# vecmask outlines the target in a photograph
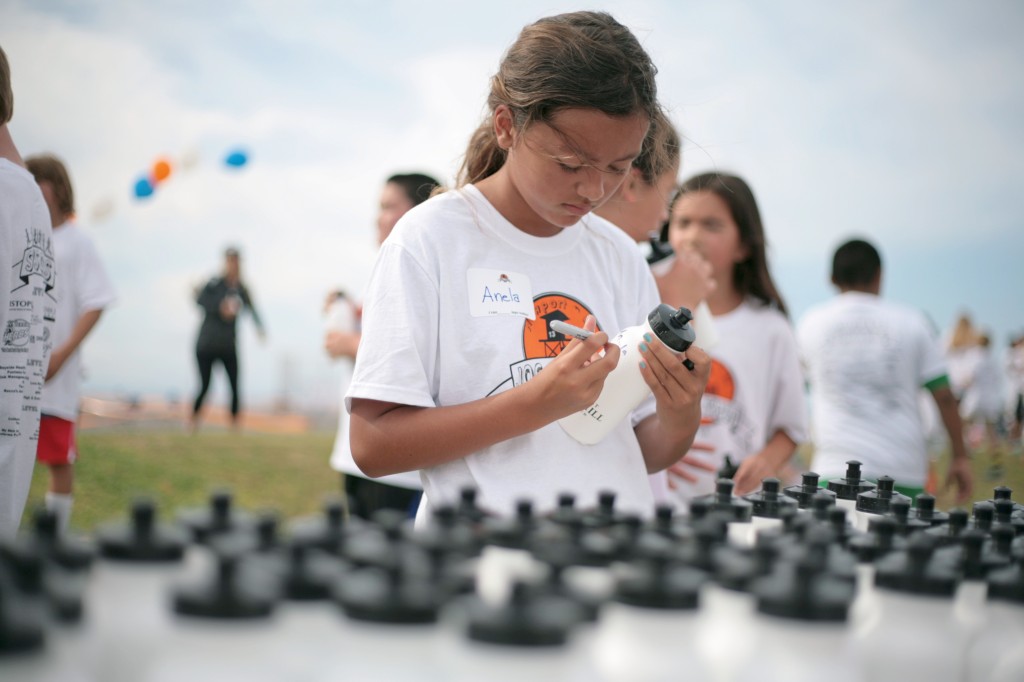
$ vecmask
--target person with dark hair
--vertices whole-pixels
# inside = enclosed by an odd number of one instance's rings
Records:
[[[50,472],[50,486],[45,499],[46,507],[56,514],[62,530],[67,529],[73,502],[73,465],[78,456],[75,440],[75,424],[79,411],[80,388],[83,375],[80,348],[106,309],[115,301],[116,295],[110,279],[91,238],[73,220],[75,211],[74,194],[69,174],[63,162],[51,154],[28,157],[26,164],[38,183],[49,210],[53,232],[53,246],[60,286],[53,332],[53,345],[42,395],[38,460],[48,465]]]
[[[406,471],[374,479],[368,478],[353,461],[349,439],[349,414],[342,406],[330,466],[341,473],[346,505],[350,515],[370,520],[378,509],[398,509],[414,517],[422,494],[422,485],[418,471]],[[328,294],[325,308],[326,324],[325,351],[341,365],[341,395],[343,399],[348,389],[360,338],[359,325],[360,309],[339,289]],[[400,173],[388,177],[381,192],[376,227],[379,246],[385,241],[400,218],[413,208],[427,200],[441,185],[435,178],[423,173]]]
[[[928,473],[927,445],[918,395],[922,386],[931,393],[950,441],[953,454],[945,484],[957,487],[957,503],[968,502],[974,482],[956,399],[951,389],[940,345],[926,316],[912,308],[881,298],[883,267],[877,248],[865,240],[853,239],[839,246],[834,255],[831,278],[840,295],[810,308],[798,323],[797,338],[810,389],[814,451],[811,468],[820,475],[821,484],[845,474],[847,460],[860,460],[865,478],[893,477],[897,490],[915,499],[924,489]]]
[[[14,109],[10,67],[6,54],[0,47],[0,335],[0,513],[0,542],[12,538],[17,531],[28,495],[38,448],[40,415],[39,406],[51,351],[58,285],[53,246],[53,232],[48,209],[40,188],[27,170],[8,128]]]
[[[210,279],[196,294],[196,302],[203,311],[204,316],[198,335],[195,351],[200,380],[200,387],[195,399],[190,420],[190,430],[195,433],[199,427],[201,409],[210,384],[214,364],[219,361],[227,375],[231,391],[231,412],[232,428],[237,431],[240,427],[240,401],[239,368],[237,349],[237,321],[242,312],[248,311],[254,322],[260,339],[265,340],[265,327],[254,305],[248,288],[241,278],[240,251],[234,247],[228,247],[224,253],[224,268],[223,273]]]
[[[637,346],[641,374],[653,395],[596,444],[580,444],[556,423],[593,405],[621,354],[608,338],[623,329],[643,324],[660,303],[654,279],[633,239],[593,212],[616,193],[640,154],[652,120],[659,110],[653,63],[633,33],[605,12],[574,12],[541,19],[523,28],[492,77],[486,117],[470,139],[455,190],[436,196],[404,215],[380,251],[367,292],[361,344],[348,394],[353,460],[369,477],[420,469],[425,491],[416,522],[430,519],[429,509],[456,502],[466,487],[476,488],[478,506],[494,514],[509,516],[526,496],[540,515],[554,508],[560,493],[573,494],[579,506],[596,506],[600,492],[614,491],[618,509],[651,517],[655,510],[647,474],[667,468],[687,450],[700,420],[700,399],[710,363],[699,347],[677,354],[653,335]],[[555,319],[594,331],[586,340],[564,336],[549,326]]]
[[[708,350],[712,363],[710,377],[701,402],[703,420],[689,454],[667,471],[672,500],[681,504],[714,491],[717,471],[734,465],[735,494],[745,494],[759,488],[764,477],[791,478],[790,462],[799,444],[807,439],[807,418],[797,346],[786,308],[768,268],[766,238],[757,202],[747,182],[732,173],[712,172],[695,175],[682,184],[672,203],[665,236],[676,254],[693,254],[711,266],[715,286],[706,297],[718,342]],[[681,304],[673,296],[685,296],[686,287],[672,287],[688,277],[680,262],[663,279],[662,298],[671,305]],[[703,471],[693,464],[704,463]]]

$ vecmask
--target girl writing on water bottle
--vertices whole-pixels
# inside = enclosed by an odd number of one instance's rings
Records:
[[[434,197],[404,215],[380,251],[367,292],[362,341],[347,402],[351,412],[351,446],[356,463],[371,477],[420,468],[425,491],[418,519],[431,507],[456,500],[464,486],[476,487],[479,505],[497,514],[512,514],[516,500],[529,496],[541,512],[553,508],[560,492],[574,493],[581,506],[595,505],[599,491],[615,490],[620,509],[650,515],[654,505],[647,475],[674,464],[688,449],[700,421],[700,397],[710,369],[708,356],[696,347],[679,355],[653,337],[640,344],[642,374],[653,394],[595,446],[580,444],[555,422],[593,404],[620,355],[607,339],[623,328],[641,324],[660,301],[653,277],[631,238],[592,212],[616,192],[642,148],[652,117],[659,112],[654,65],[633,34],[606,13],[578,12],[545,18],[525,27],[506,53],[491,83],[488,116],[470,140],[456,190]],[[567,337],[549,327],[555,319],[597,331],[585,340]]]

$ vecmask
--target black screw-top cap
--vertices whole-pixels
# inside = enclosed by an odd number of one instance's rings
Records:
[[[436,622],[445,594],[430,581],[416,572],[408,570],[403,561],[392,561],[388,566],[354,570],[337,582],[335,595],[348,617],[356,620],[392,624],[430,624]]]
[[[758,612],[765,615],[801,621],[845,623],[854,593],[851,583],[833,577],[825,569],[825,558],[817,552],[805,552],[800,558],[793,562],[783,564],[775,571],[754,583],[752,591],[756,598]]]
[[[342,562],[318,549],[305,544],[302,540],[293,539],[288,546],[288,559],[281,583],[283,596],[294,601],[312,601],[330,599],[333,585],[339,574],[343,573],[347,567]]]
[[[910,503],[910,498],[894,490],[895,480],[888,476],[880,476],[875,489],[858,494],[856,507],[857,511],[878,514],[884,514],[889,512],[891,504],[894,499],[903,499]]]
[[[213,537],[237,531],[244,532],[251,530],[253,526],[253,518],[249,513],[233,508],[233,495],[228,490],[216,490],[210,495],[208,507],[203,507],[180,510],[177,515],[178,521],[182,524],[192,533],[194,542],[209,543]]]
[[[574,588],[564,580],[564,572],[566,568],[575,564],[575,558],[572,552],[568,547],[563,545],[549,547],[542,558],[548,566],[547,579],[534,584],[528,584],[527,588],[532,596],[539,599],[562,599],[577,607],[579,620],[589,622],[596,622],[600,613],[600,609],[604,602],[602,598]]]
[[[109,522],[98,527],[96,533],[97,542],[101,556],[108,559],[133,562],[173,563],[181,560],[188,542],[188,533],[178,526],[158,523],[155,502],[150,498],[138,498],[132,502],[129,520]]]
[[[819,488],[819,491],[814,494],[811,499],[810,510],[817,521],[828,522],[828,514],[831,508],[835,508],[836,502],[836,495],[829,495],[827,491]]]
[[[972,522],[971,527],[987,532],[991,530],[995,520],[995,508],[993,504],[989,502],[976,502],[973,506]]]
[[[744,522],[751,520],[753,504],[741,497],[736,497],[732,495],[734,483],[730,478],[719,478],[716,483],[716,492],[699,498],[706,502],[712,511],[722,515],[730,521],[739,522]]]
[[[666,345],[677,352],[684,352],[691,346],[695,339],[695,332],[689,323],[693,318],[691,311],[684,307],[675,309],[665,304],[659,304],[648,316],[648,323],[655,335]]]
[[[460,499],[457,509],[458,515],[465,520],[474,524],[481,522],[490,515],[477,504],[478,490],[471,486],[465,486],[460,491]]]
[[[836,479],[830,479],[827,484],[827,489],[835,492],[838,499],[847,500],[856,500],[858,494],[874,489],[876,487],[874,483],[863,479],[861,476],[861,462],[854,460],[850,460],[846,462],[847,468],[845,477]]]
[[[1015,535],[1019,536],[1024,535],[1024,516],[1016,512],[1017,506],[1013,501],[1005,499],[997,499],[992,502],[995,512],[993,530],[997,527],[1004,526],[1011,529]]]
[[[911,517],[911,505],[908,499],[893,499],[890,505],[890,512],[897,523],[897,528],[899,533],[906,536],[930,528],[931,524],[925,521]]]
[[[823,489],[819,487],[819,474],[812,472],[806,472],[801,475],[801,483],[796,485],[785,487],[784,494],[796,500],[800,509],[807,509],[811,507],[812,502],[814,495],[821,493],[835,497],[836,493],[827,489]]]
[[[240,540],[225,540],[211,545],[217,560],[216,571],[195,584],[179,586],[173,594],[174,611],[178,614],[203,618],[231,620],[247,620],[265,618],[272,613],[275,595],[264,578],[255,579],[255,573],[246,569]]]
[[[761,490],[748,494],[743,498],[752,504],[752,515],[767,518],[781,518],[784,509],[789,508],[795,511],[799,506],[795,499],[780,493],[781,483],[778,478],[770,477],[762,480]]]
[[[67,569],[75,571],[89,569],[95,556],[95,549],[92,543],[83,539],[60,534],[58,519],[54,511],[39,505],[34,512],[32,541],[36,544],[44,559]]]
[[[350,537],[346,542],[344,557],[355,567],[387,567],[399,560],[411,560],[410,551],[415,546],[407,539],[404,529],[410,522],[406,513],[396,509],[380,509],[374,513],[372,525],[361,532]],[[419,553],[420,560],[425,558]]]
[[[907,542],[901,537],[897,536],[897,524],[893,518],[885,516],[879,516],[869,521],[869,529],[867,533],[851,538],[847,545],[849,550],[854,553],[860,563],[870,563],[893,551],[904,549]]]
[[[994,503],[1001,499],[1010,500],[1012,501],[1012,489],[1007,486],[998,486],[994,488],[993,494],[993,498],[989,501]],[[1024,513],[1024,505],[1014,501],[1014,511],[1018,513]]]
[[[528,547],[533,555],[545,562],[550,552],[555,550],[561,558],[573,565],[595,567],[606,567],[618,558],[618,545],[606,532],[590,529],[585,526],[582,519],[578,519],[571,523],[555,525],[551,525],[528,538]]]
[[[1009,601],[1019,606],[1024,606],[1024,562],[1019,561],[1011,565],[992,571],[987,577],[987,599],[992,600]]]
[[[42,650],[45,639],[45,633],[40,610],[26,607],[18,602],[22,599],[16,592],[12,584],[0,579],[0,659],[30,652]]]
[[[847,520],[847,509],[840,507],[833,506],[827,510],[826,523],[832,532],[834,540],[842,547],[846,547],[851,539],[860,535]]]
[[[289,523],[290,536],[302,539],[304,543],[340,557],[344,556],[348,539],[369,525],[358,517],[346,517],[345,506],[342,500],[337,496],[331,495],[323,501],[321,514],[295,519]]]
[[[473,526],[458,517],[453,505],[441,505],[433,510],[434,522],[425,528],[411,533],[410,538],[415,544],[429,551],[437,551],[447,559],[458,560],[478,556],[483,546],[483,535]]]
[[[910,511],[910,517],[926,522],[932,526],[939,526],[948,523],[950,516],[946,513],[935,509],[936,500],[934,496],[926,493],[921,493],[915,497],[915,505]]]
[[[689,506],[689,515],[691,524],[695,523],[707,517],[711,510],[711,506],[706,499],[699,497],[690,501]]]
[[[958,583],[954,570],[945,563],[931,560],[937,545],[935,538],[925,533],[917,533],[908,538],[906,550],[892,553],[876,562],[875,584],[878,587],[906,593],[942,597],[953,597]]]
[[[538,521],[534,515],[532,502],[526,498],[517,501],[515,514],[511,519],[501,518],[492,518],[485,521],[482,527],[482,532],[485,543],[501,547],[516,549],[525,549],[529,544],[530,538],[537,531]]]
[[[948,518],[947,523],[930,528],[925,532],[931,536],[936,538],[940,546],[947,546],[959,543],[963,532],[968,528],[970,516],[964,509],[952,509],[948,514]]]
[[[533,593],[523,582],[515,582],[512,587],[511,595],[507,604],[495,607],[478,600],[471,606],[466,635],[470,640],[492,644],[522,647],[558,647],[566,644],[571,630],[579,621],[579,608],[570,601]]]
[[[648,559],[631,564],[629,573],[621,576],[617,581],[613,599],[618,602],[637,607],[658,610],[694,610],[698,608],[700,588],[707,579],[707,573],[692,567],[676,564],[667,553],[652,556]]]
[[[724,454],[724,460],[721,466],[718,470],[716,476],[719,479],[733,479],[738,470],[738,466],[733,462],[730,454]]]
[[[566,492],[562,492],[557,497],[557,507],[545,516],[550,522],[569,524],[581,519],[583,512],[576,508],[576,498],[574,494]]]

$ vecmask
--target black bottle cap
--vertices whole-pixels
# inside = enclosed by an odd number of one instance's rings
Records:
[[[875,488],[875,484],[869,481],[865,480],[861,477],[861,462],[854,460],[850,460],[846,462],[847,468],[845,477],[836,479],[830,479],[827,484],[827,489],[835,492],[838,499],[847,500],[856,500],[858,494]]]
[[[18,602],[22,600],[11,583],[0,579],[0,660],[18,655],[41,650],[46,639],[41,610],[26,607]]]
[[[423,625],[435,623],[445,595],[427,578],[408,570],[404,562],[397,560],[384,567],[365,568],[352,571],[337,582],[335,595],[348,617],[355,620],[389,624],[418,624]]]
[[[716,475],[717,479],[733,479],[738,470],[738,466],[733,462],[730,454],[725,454],[723,462]]]
[[[596,508],[583,513],[583,523],[588,527],[601,529],[610,527],[622,521],[622,515],[615,509],[616,494],[614,491],[606,490],[598,492],[598,504]]]
[[[648,314],[648,323],[655,335],[666,345],[677,352],[684,352],[691,346],[695,339],[695,332],[689,323],[693,318],[691,311],[684,307],[675,309],[665,304],[661,304]]]
[[[895,480],[888,476],[880,476],[875,489],[858,494],[856,507],[857,511],[878,514],[884,514],[889,512],[891,503],[894,499],[903,499],[910,503],[910,498],[894,490]]]
[[[578,617],[581,622],[597,622],[604,599],[596,595],[587,593],[574,587],[564,580],[564,570],[573,565],[573,558],[570,551],[559,551],[555,548],[551,548],[545,554],[543,558],[548,567],[547,579],[539,582],[526,584],[526,588],[532,597],[540,599],[563,599],[578,609]]]
[[[910,511],[910,517],[926,522],[932,526],[938,526],[948,523],[950,517],[947,513],[935,509],[936,500],[934,496],[926,493],[920,493],[915,499],[915,505]]]
[[[177,520],[192,533],[194,542],[207,543],[214,537],[236,531],[246,532],[253,527],[253,519],[249,513],[233,508],[233,494],[226,490],[216,490],[210,496],[208,506],[181,510],[177,514]]]
[[[869,529],[867,533],[853,537],[848,543],[848,548],[857,558],[860,563],[871,563],[891,552],[904,549],[906,545],[905,539],[897,535],[897,524],[893,518],[885,516],[879,516],[869,520]]]
[[[97,542],[101,556],[108,559],[133,562],[172,563],[180,561],[188,542],[188,535],[185,530],[176,525],[157,523],[156,503],[150,498],[138,498],[132,502],[129,520],[109,522],[98,527],[96,533]]]
[[[576,498],[574,494],[566,492],[558,494],[556,508],[549,513],[546,517],[549,521],[556,523],[571,523],[582,518],[583,512],[576,508]]]
[[[572,629],[579,621],[578,608],[566,600],[535,594],[522,582],[515,582],[508,603],[500,606],[491,606],[480,600],[474,601],[470,610],[466,635],[470,640],[492,644],[522,647],[559,647],[565,645]]]
[[[815,520],[822,522],[827,522],[829,511],[836,506],[836,494],[827,494],[831,492],[820,488],[811,498],[809,508]]]
[[[1012,489],[1006,486],[998,486],[994,488],[993,497],[990,501],[994,503],[1003,499],[1012,501]],[[1024,505],[1014,501],[1014,511],[1018,513],[1024,513]]]
[[[987,599],[992,600],[1009,601],[1018,606],[1024,606],[1024,563],[1019,561],[1011,565],[994,570],[987,577]]]
[[[344,563],[320,549],[310,546],[299,540],[291,540],[288,549],[288,557],[281,583],[281,590],[284,597],[296,601],[308,601],[325,600],[331,598],[334,581],[348,568]]]
[[[336,496],[331,496],[324,500],[321,514],[296,519],[289,523],[290,536],[301,538],[305,543],[337,556],[343,556],[348,538],[366,528],[367,524],[357,517],[346,517],[344,502]]]
[[[785,487],[784,494],[796,500],[800,509],[806,509],[810,508],[813,498],[816,494],[823,493],[835,497],[836,493],[827,489],[820,488],[818,484],[820,476],[814,472],[806,472],[801,475],[801,483],[796,485]]]
[[[953,509],[948,512],[948,519],[945,524],[934,526],[925,532],[930,536],[935,537],[940,546],[943,547],[960,543],[962,533],[968,528],[969,522],[969,515],[964,509]]]
[[[784,508],[789,508],[795,511],[799,506],[795,499],[780,493],[781,483],[778,478],[770,477],[762,480],[761,490],[748,494],[743,498],[752,504],[752,515],[767,518],[782,518]]]
[[[433,510],[433,523],[423,529],[412,532],[410,538],[414,543],[428,551],[437,551],[447,559],[466,559],[479,555],[484,541],[482,532],[478,532],[476,528],[458,517],[455,507],[451,505],[441,505]]]
[[[752,591],[757,600],[757,609],[759,613],[770,616],[802,621],[825,622],[846,622],[854,593],[852,584],[831,576],[825,569],[824,557],[814,552],[806,552],[795,561],[785,563],[766,577],[755,582]]]
[[[995,506],[989,502],[977,502],[973,504],[972,522],[971,527],[987,532],[992,529],[995,519]]]
[[[587,528],[580,518],[571,523],[549,526],[528,539],[528,548],[534,556],[543,561],[547,561],[547,555],[552,550],[557,551],[561,559],[569,561],[571,565],[595,567],[606,567],[618,558],[618,545],[607,533]]]
[[[56,513],[40,505],[34,512],[32,541],[36,544],[45,560],[74,571],[87,570],[91,565],[95,555],[95,549],[93,543],[83,539],[59,533],[59,523]]]
[[[711,511],[722,515],[731,522],[743,522],[751,520],[753,504],[744,498],[732,496],[734,482],[727,478],[719,478],[716,483],[716,492],[696,498],[705,501]]]
[[[693,525],[694,534],[691,541],[679,548],[675,555],[683,564],[694,567],[712,575],[716,569],[716,555],[719,549],[727,543],[728,529],[725,523],[716,517],[709,517]]]
[[[699,605],[699,591],[708,578],[705,572],[689,566],[683,566],[674,562],[667,553],[632,563],[628,572],[618,578],[613,598],[617,602],[637,607],[656,610],[696,610]]]
[[[273,612],[275,595],[264,579],[255,579],[255,574],[244,565],[245,560],[238,541],[227,540],[223,542],[216,542],[211,545],[217,560],[216,571],[195,584],[179,586],[173,594],[174,609],[177,614],[203,618],[231,620],[248,620],[266,618]]]
[[[911,516],[911,504],[909,499],[893,499],[890,505],[890,512],[897,524],[897,528],[899,533],[906,536],[916,532],[922,531],[932,527],[929,522],[915,518]]]
[[[472,524],[479,524],[490,515],[477,504],[478,490],[471,486],[465,486],[460,491],[460,499],[457,508],[457,512],[459,517]]]
[[[356,568],[371,567],[387,567],[400,560],[408,560],[413,543],[408,541],[404,529],[409,522],[407,513],[396,509],[380,509],[373,514],[373,522],[361,532],[352,536],[346,541],[344,557]]]
[[[536,531],[538,526],[538,521],[534,514],[532,502],[526,498],[516,501],[516,512],[514,516],[508,519],[497,517],[488,519],[483,523],[482,532],[485,543],[501,547],[516,549],[524,549],[528,547],[532,536]],[[578,516],[572,515],[578,520]]]
[[[908,538],[906,550],[891,553],[876,563],[875,583],[877,587],[888,589],[905,593],[941,597],[953,597],[957,586],[957,577],[953,569],[943,562],[933,561],[933,557],[937,544],[933,536],[923,533],[917,533]]]

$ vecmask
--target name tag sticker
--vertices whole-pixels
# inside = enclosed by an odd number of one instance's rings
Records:
[[[531,284],[527,276],[516,272],[479,268],[470,268],[467,272],[468,303],[471,315],[475,317],[484,317],[498,315],[514,315],[533,320],[535,316]]]

